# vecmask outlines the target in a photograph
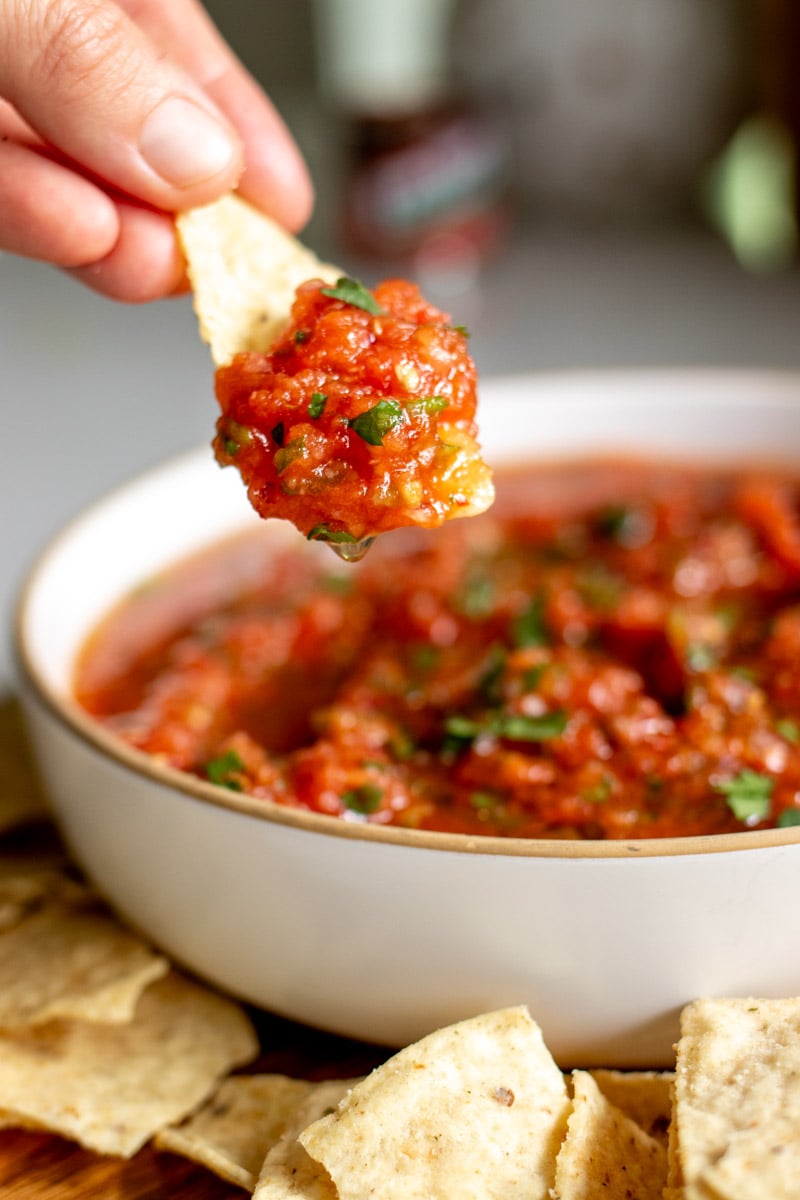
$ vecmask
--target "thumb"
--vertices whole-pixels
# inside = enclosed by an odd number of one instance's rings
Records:
[[[3,0],[3,16],[0,22],[0,95],[9,100],[38,134],[85,170],[133,197],[163,209],[175,210],[206,202],[235,185],[244,165],[239,137],[199,87],[178,66],[160,57],[137,25],[111,0]]]

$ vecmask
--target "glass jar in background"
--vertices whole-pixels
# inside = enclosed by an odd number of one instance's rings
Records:
[[[468,102],[453,87],[451,48],[454,0],[317,0],[314,12],[321,93],[332,110],[340,141],[338,234],[346,254],[381,268],[391,265],[418,279],[439,302],[474,287],[484,261],[502,244],[511,216],[508,139],[504,125]]]

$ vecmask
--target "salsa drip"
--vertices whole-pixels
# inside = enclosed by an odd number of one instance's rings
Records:
[[[298,288],[289,324],[269,353],[244,352],[216,373],[216,393],[221,410],[214,447],[218,462],[239,468],[253,506],[261,516],[287,518],[311,540],[324,540],[338,546],[356,545],[388,530],[408,525],[431,528],[454,516],[471,515],[490,506],[493,496],[491,473],[481,459],[476,437],[476,370],[467,348],[467,332],[423,298],[415,284],[400,280],[385,281],[372,292],[345,277],[334,287],[313,280]]]
[[[360,567],[332,568],[328,554],[302,542],[280,553],[253,533],[182,565],[137,594],[99,628],[83,653],[75,685],[78,701],[124,740],[161,761],[235,791],[350,820],[419,829],[528,838],[621,839],[708,834],[800,824],[800,484],[770,475],[714,474],[668,465],[598,461],[513,472],[501,479],[493,512],[429,532],[403,531],[382,540]]]

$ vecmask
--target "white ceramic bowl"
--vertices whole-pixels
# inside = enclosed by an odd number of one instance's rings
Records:
[[[76,859],[124,915],[181,962],[230,992],[281,1014],[357,1038],[398,1045],[476,1011],[526,1002],[561,1064],[657,1065],[670,1060],[680,1005],[700,994],[800,994],[800,952],[792,914],[800,910],[800,829],[690,839],[603,843],[480,839],[356,825],[256,802],[159,767],[118,743],[78,710],[69,693],[76,651],[104,611],[131,588],[177,558],[254,520],[235,471],[220,471],[205,448],[147,475],[98,504],[54,541],[34,569],[21,597],[16,635],[24,704],[53,810]],[[703,462],[767,459],[800,466],[800,378],[769,374],[652,372],[508,378],[484,384],[481,415],[485,450],[493,463],[621,450]],[[275,537],[297,536],[282,523],[274,523]]]

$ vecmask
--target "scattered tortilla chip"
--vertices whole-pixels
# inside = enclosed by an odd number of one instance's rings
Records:
[[[327,1171],[307,1153],[297,1138],[305,1129],[333,1110],[360,1080],[350,1079],[325,1081],[315,1085],[291,1116],[280,1139],[266,1155],[253,1196],[253,1200],[338,1200],[339,1194]]]
[[[661,1200],[667,1172],[665,1148],[610,1102],[588,1072],[578,1070],[573,1073],[573,1108],[568,1121],[566,1137],[557,1157],[553,1200],[594,1200],[601,1195],[607,1200]]]
[[[333,283],[342,271],[322,263],[312,252],[280,226],[233,193],[210,204],[178,215],[176,220],[179,237],[185,256],[202,338],[209,344],[215,366],[228,364],[237,353],[248,350],[267,351],[288,319],[296,288],[302,283],[317,277]]]
[[[61,1135],[99,1153],[129,1157],[164,1126],[177,1122],[201,1104],[230,1070],[255,1058],[259,1042],[241,1006],[173,972],[144,991],[132,1021],[121,1025],[59,1021],[21,1032],[0,1035],[0,1110],[21,1126],[32,1125]]]
[[[671,1116],[674,1073],[664,1071],[623,1071],[597,1068],[589,1072],[607,1099],[637,1124],[649,1135],[663,1144],[667,1143]]]
[[[267,1153],[283,1134],[290,1116],[313,1088],[314,1084],[280,1074],[234,1075],[223,1082],[207,1104],[180,1126],[167,1128],[156,1136],[156,1148],[181,1155],[205,1166],[219,1176],[252,1192]]]
[[[352,1089],[336,1111],[305,1130],[298,1139],[309,1154],[326,1168],[337,1187],[340,1200],[359,1200],[380,1195],[381,1200],[465,1200],[469,1197],[503,1200],[546,1200],[554,1180],[554,1165],[570,1108],[564,1077],[545,1047],[540,1030],[522,1006],[481,1015],[438,1031],[395,1055]]]
[[[41,1024],[56,1019],[77,1019],[100,1022],[125,1022],[131,1019],[143,989],[169,971],[169,961],[110,916],[52,905],[19,922],[15,927],[0,935],[0,1029]]]
[[[0,832],[45,819],[47,813],[47,805],[37,777],[18,702],[10,697],[2,697],[0,701]]]
[[[684,1186],[687,1200],[710,1196],[740,1200],[796,1200],[800,1175],[800,998],[775,1000],[746,998],[699,1000],[688,1005],[681,1014],[681,1034],[677,1047],[675,1090],[676,1166],[670,1184]]]
[[[44,905],[53,901],[77,907],[92,907],[100,904],[99,899],[84,885],[63,872],[53,868],[19,865],[9,866],[0,859],[0,934],[10,929]]]

